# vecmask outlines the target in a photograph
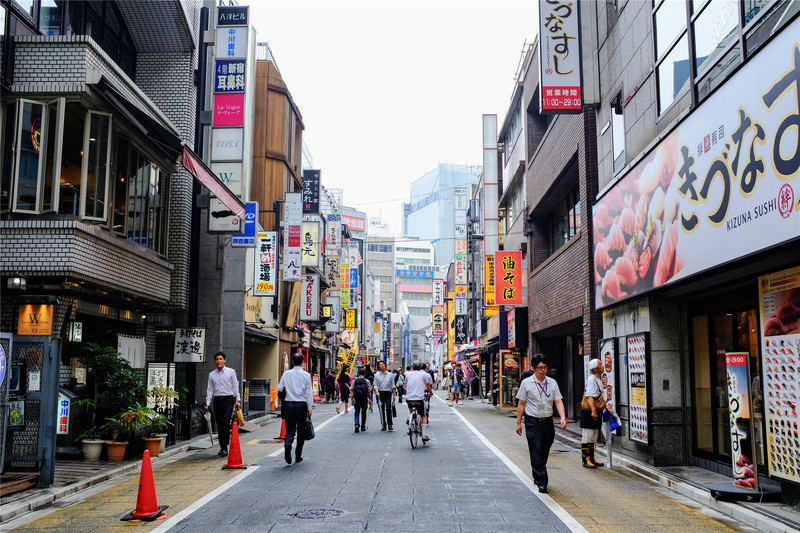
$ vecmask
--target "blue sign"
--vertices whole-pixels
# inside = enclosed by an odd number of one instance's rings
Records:
[[[255,247],[258,209],[258,202],[247,202],[243,226],[244,230],[242,234],[232,236],[232,247]]]
[[[4,349],[0,344],[0,388],[3,384],[7,366],[6,361],[6,357]]]
[[[217,60],[216,63],[214,80],[214,93],[233,93],[245,91],[245,70],[246,60],[242,59],[238,60]]]
[[[352,266],[350,269],[350,288],[352,289],[356,289],[358,288],[359,276],[359,271],[358,267],[353,268]]]
[[[433,279],[433,271],[428,271],[406,270],[396,269],[396,275],[400,277],[423,278],[429,279]]]

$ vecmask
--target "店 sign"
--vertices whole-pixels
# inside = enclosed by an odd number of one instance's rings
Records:
[[[496,305],[522,305],[522,259],[520,251],[499,251],[495,253],[495,297]]]
[[[246,202],[246,207],[245,216],[243,222],[243,226],[244,232],[240,235],[236,235],[232,236],[232,247],[254,247],[256,244],[256,234],[258,207],[258,202]]]
[[[255,296],[276,296],[277,272],[277,234],[274,232],[258,232],[255,253],[255,268],[254,291]]]
[[[594,255],[597,303],[600,308],[789,241],[797,242],[800,234],[800,152],[798,148],[798,102],[800,67],[800,19],[796,19],[759,52],[757,59],[747,63],[674,130],[593,206],[593,221],[596,234]]]
[[[539,0],[539,6],[540,66],[539,73],[541,82],[539,101],[541,113],[580,112],[582,108],[580,33],[578,15],[578,3],[573,0]]]
[[[300,315],[300,319],[304,321],[315,321],[319,320],[319,276],[316,274],[309,274],[304,276],[301,298]]]
[[[204,344],[205,328],[182,328],[175,331],[174,362],[189,362],[200,363],[204,362]]]
[[[52,334],[52,324],[53,306],[44,304],[25,304],[19,306],[19,318],[17,335],[43,335],[48,336]]]

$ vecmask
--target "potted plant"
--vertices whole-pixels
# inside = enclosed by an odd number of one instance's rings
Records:
[[[158,457],[163,448],[167,430],[172,423],[166,416],[154,412],[145,428],[147,433],[142,438],[145,445],[145,448],[149,450],[152,457]]]
[[[155,414],[153,410],[145,406],[137,404],[135,406],[113,417],[106,417],[106,423],[100,429],[110,435],[111,439],[106,441],[107,453],[109,461],[119,461],[123,460],[128,443],[128,439],[133,436],[139,431],[148,427],[152,417]]]
[[[75,440],[77,442],[81,442],[84,458],[88,460],[97,460],[101,457],[104,441],[99,428],[95,425],[96,406],[96,402],[90,398],[72,400],[73,405],[86,407],[91,414],[90,416],[91,424],[89,428],[78,434]]]
[[[172,424],[164,413],[168,414],[174,412],[176,402],[180,397],[179,393],[172,389],[161,386],[156,386],[151,388],[147,391],[148,405],[152,405],[158,417],[162,417],[157,421],[154,417],[153,424],[155,426],[155,437],[161,437],[160,452],[164,452],[168,427]]]

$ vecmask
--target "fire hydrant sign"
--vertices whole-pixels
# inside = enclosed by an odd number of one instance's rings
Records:
[[[200,363],[204,362],[204,344],[205,328],[178,328],[175,333],[174,362],[187,362]]]

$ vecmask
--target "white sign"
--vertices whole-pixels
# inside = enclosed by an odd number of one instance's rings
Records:
[[[302,287],[300,309],[300,319],[303,321],[315,321],[319,320],[319,302],[320,296],[319,279],[319,275],[315,274],[309,274],[304,276],[302,283]]]
[[[467,299],[458,298],[454,300],[454,315],[468,315],[468,310]]]
[[[456,255],[454,261],[455,272],[454,273],[455,280],[455,284],[461,285],[463,284],[467,284],[467,261],[465,255]]]
[[[228,189],[236,196],[242,197],[242,181],[243,167],[241,162],[215,162],[211,164],[211,170]]]
[[[578,16],[578,2],[571,2],[556,0],[539,0],[539,28],[540,44],[539,48],[540,62],[539,76],[540,82],[540,93],[539,100],[541,113],[580,112],[582,108],[580,31]]]
[[[73,321],[69,323],[68,341],[72,342],[82,342],[82,322]]]
[[[337,214],[327,214],[326,241],[326,254],[331,255],[338,255],[341,244],[341,216]]]
[[[227,27],[217,29],[216,33],[215,50],[215,59],[225,59],[246,58],[248,49],[248,27]]]
[[[432,306],[440,306],[444,305],[444,280],[433,280],[432,291]]]
[[[305,266],[321,268],[320,233],[320,226],[319,222],[313,221],[303,221],[302,226],[301,257],[301,265]]]
[[[283,281],[302,281],[301,266],[302,257],[301,253],[302,231],[302,193],[285,193],[285,197],[284,206],[285,210],[284,229],[284,253],[283,276]]]
[[[467,187],[454,187],[454,210],[467,210]]]
[[[326,296],[326,304],[331,305],[331,318],[325,323],[325,332],[338,332],[341,321],[341,317],[340,296],[337,291]]]
[[[220,232],[236,234],[242,232],[244,228],[242,221],[238,216],[234,215],[228,207],[224,205],[222,201],[214,197],[210,197],[209,202],[208,232]]]
[[[356,339],[356,335],[354,330],[347,329],[342,332],[342,342],[346,344],[351,344]]]
[[[243,157],[243,149],[244,129],[240,127],[232,128],[212,128],[212,144],[211,157],[212,161],[242,161]]]
[[[277,274],[277,258],[278,252],[276,232],[258,232],[257,237],[255,253],[254,292],[254,296],[275,296],[278,279]]]
[[[28,381],[29,379],[28,388],[28,392],[39,392],[41,387],[41,373],[32,371],[28,373]]]
[[[457,225],[466,225],[467,221],[466,212],[466,210],[456,210],[454,213],[454,223]]]
[[[191,362],[200,363],[204,362],[204,344],[205,328],[183,328],[181,329],[176,329],[175,335],[174,354],[174,362]]]

